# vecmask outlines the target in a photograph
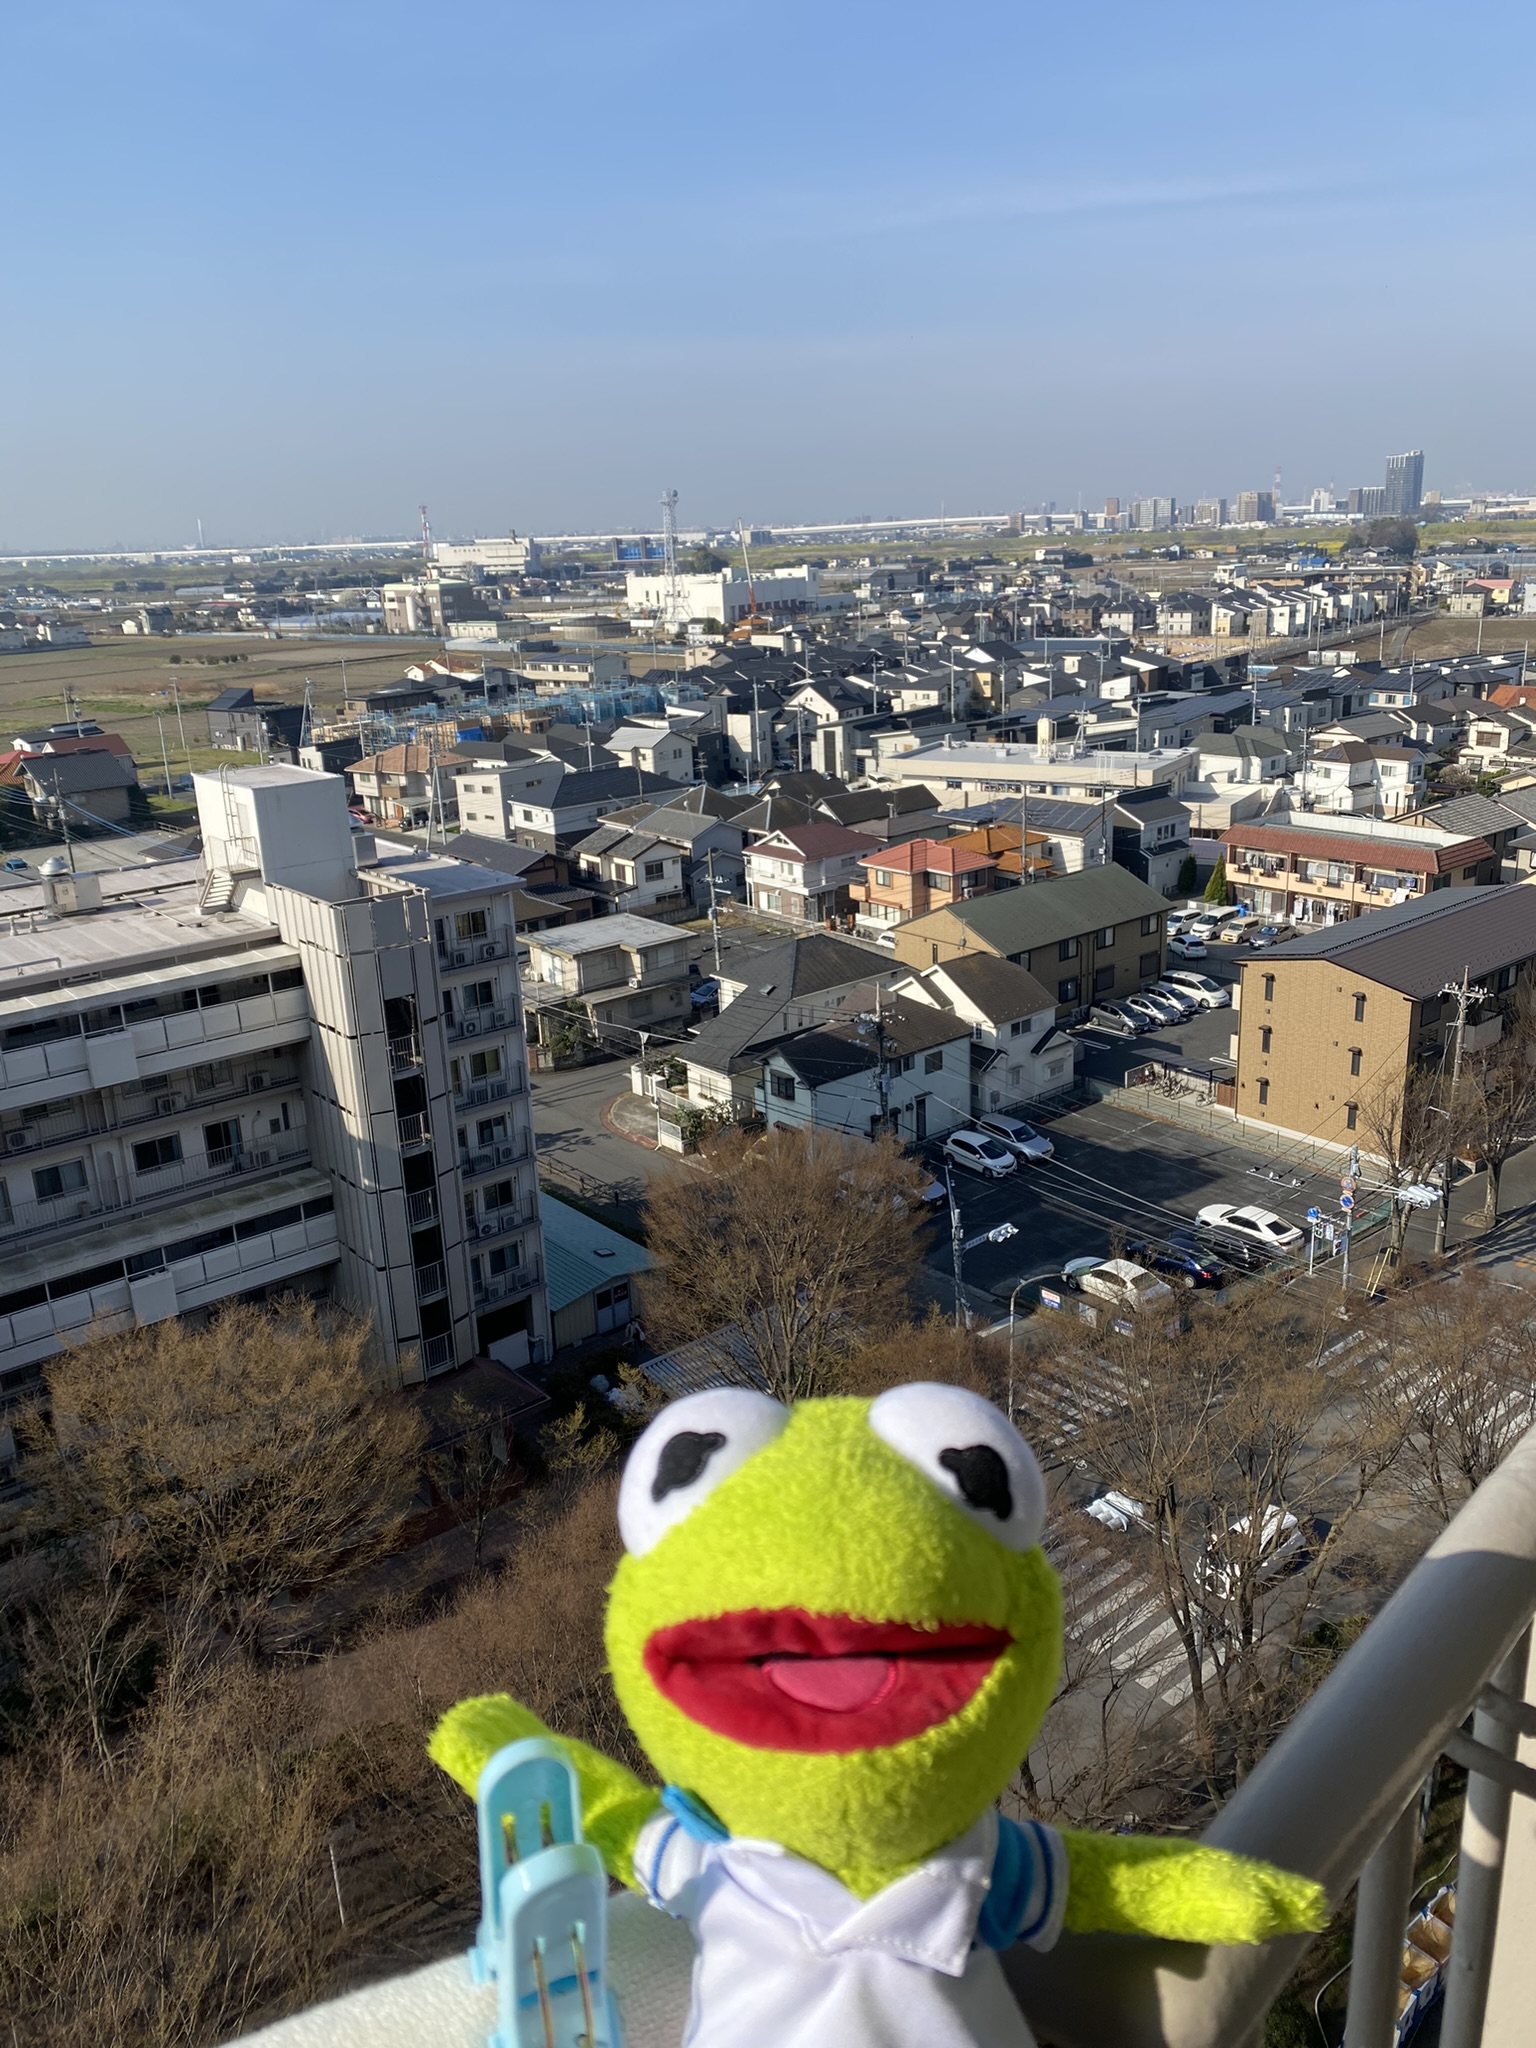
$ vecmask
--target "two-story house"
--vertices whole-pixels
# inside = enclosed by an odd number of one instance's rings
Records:
[[[1075,1042],[1058,1027],[1054,997],[1032,973],[1008,960],[981,954],[951,960],[898,980],[893,987],[905,999],[948,1009],[969,1026],[971,1034],[971,1113],[1013,1108],[1067,1089],[1074,1078]]]
[[[857,929],[876,936],[888,926],[988,891],[995,885],[997,865],[987,854],[950,842],[921,838],[885,848],[861,859],[862,878],[849,885]]]
[[[1480,701],[1469,705],[1464,738],[1458,758],[1462,768],[1472,775],[1502,775],[1511,767],[1511,751],[1529,740],[1536,729],[1536,715]]]
[[[692,783],[695,772],[695,750],[692,740],[685,732],[673,730],[663,722],[626,724],[614,731],[604,744],[606,750],[626,766],[685,785]]]
[[[576,842],[571,853],[582,881],[605,899],[611,910],[643,914],[691,913],[692,905],[684,890],[684,853],[679,846],[644,830],[621,824],[605,824]]]
[[[872,1137],[887,1131],[904,1143],[942,1134],[969,1119],[971,1028],[957,1016],[927,1005],[894,997],[873,983],[854,990],[831,1020],[766,1048],[761,1059],[760,1099],[764,1115],[774,1128],[816,1127]]]
[[[745,848],[743,856],[748,903],[754,909],[812,923],[845,916],[850,908],[850,885],[859,878],[861,858],[879,844],[869,836],[833,823],[812,821],[775,831]]]
[[[1338,815],[1403,816],[1421,806],[1424,792],[1425,756],[1418,748],[1355,740],[1319,747],[1305,763],[1303,790],[1317,811]]]
[[[345,770],[345,779],[354,802],[374,823],[406,830],[424,827],[434,818],[453,820],[457,817],[455,777],[468,763],[460,754],[436,752],[417,743],[403,743],[364,757]]]
[[[563,1020],[580,1023],[601,1037],[605,1026],[622,1047],[631,1047],[642,1032],[677,1032],[689,1016],[688,941],[670,926],[630,913],[621,914],[530,934],[523,992],[530,1020],[539,1023],[541,1042],[547,1042],[551,1028]]]

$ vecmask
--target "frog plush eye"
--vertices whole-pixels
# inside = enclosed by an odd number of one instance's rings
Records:
[[[1039,1543],[1045,1515],[1045,1486],[1033,1453],[1009,1422],[990,1402],[964,1389],[939,1384],[917,1383],[892,1389],[876,1398],[869,1411],[869,1427],[890,1447],[915,1466],[962,1511],[1010,1549],[1023,1552]]]
[[[781,1432],[790,1418],[787,1409],[767,1396],[740,1388],[721,1388],[695,1394],[669,1405],[647,1428],[630,1453],[620,1486],[617,1520],[626,1551],[642,1556],[697,1506],[711,1491]]]

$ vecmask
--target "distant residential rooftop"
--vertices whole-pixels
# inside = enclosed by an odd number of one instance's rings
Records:
[[[528,934],[528,942],[532,947],[572,955],[609,950],[621,946],[644,948],[686,937],[675,927],[628,913],[622,913]]]

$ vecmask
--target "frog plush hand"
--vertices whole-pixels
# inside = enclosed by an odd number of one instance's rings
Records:
[[[1017,1940],[1047,1947],[1064,1926],[1228,1943],[1318,1928],[1327,1920],[1323,1891],[1308,1880],[1192,1843],[1068,1832],[1000,1817],[995,1804],[1033,1741],[1057,1684],[1062,1652],[1059,1582],[1040,1549],[1045,1490],[1031,1451],[992,1404],[957,1388],[915,1383],[866,1400],[810,1400],[791,1409],[741,1388],[695,1394],[660,1413],[633,1448],[620,1488],[619,1519],[626,1552],[610,1588],[606,1642],[619,1702],[666,1790],[659,1792],[581,1743],[563,1745],[580,1778],[585,1827],[613,1874],[691,1924],[699,1946],[687,2043],[700,2048],[1024,2048],[1031,2040],[993,1953]],[[543,1726],[504,1695],[462,1702],[436,1728],[430,1753],[469,1791],[492,1751]]]

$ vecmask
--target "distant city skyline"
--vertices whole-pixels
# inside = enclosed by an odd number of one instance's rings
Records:
[[[1422,0],[1246,15],[1199,0],[1100,9],[1087,71],[1079,21],[984,0],[953,27],[908,0],[825,9],[785,0],[772,25],[685,0],[645,14],[597,0],[579,14],[469,0],[436,22],[394,0],[193,10],[184,0],[67,0],[9,23],[11,97],[0,150],[12,211],[3,341],[13,404],[0,480],[0,550],[183,546],[203,534],[222,545],[410,532],[422,500],[445,534],[647,528],[670,485],[690,526],[969,511],[1262,490],[1376,485],[1387,452],[1426,449],[1425,488],[1511,490],[1536,477],[1536,421],[1520,402],[1533,295],[1524,209],[1489,198],[1516,189],[1535,16],[1505,17],[1498,64]]]

